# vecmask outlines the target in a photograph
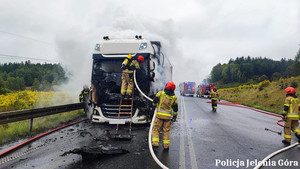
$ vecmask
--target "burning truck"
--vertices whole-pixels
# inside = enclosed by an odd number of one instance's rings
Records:
[[[150,41],[143,39],[140,35],[132,39],[111,39],[106,36],[100,42],[96,44],[93,56],[93,61],[91,81],[90,105],[89,112],[92,122],[98,123],[123,124],[131,121],[133,124],[140,124],[149,123],[154,110],[153,111],[152,103],[143,97],[135,87],[134,92],[133,99],[132,122],[129,114],[123,114],[118,118],[118,114],[120,103],[121,76],[122,72],[121,65],[124,59],[130,54],[135,58],[141,55],[144,57],[145,61],[140,64],[141,69],[136,70],[136,80],[139,87],[146,95],[152,98],[155,96],[156,92],[163,89],[165,84],[172,79],[172,67],[169,60],[162,51],[162,47],[160,41]],[[131,110],[125,107],[121,107],[123,113]]]

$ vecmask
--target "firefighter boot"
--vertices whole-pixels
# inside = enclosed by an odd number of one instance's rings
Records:
[[[291,143],[285,140],[282,140],[282,143],[286,145],[290,145]]]
[[[165,151],[168,151],[169,149],[169,144],[164,144],[163,147]]]
[[[300,142],[300,134],[299,136],[296,132],[295,136],[297,137],[298,141],[299,144]]]

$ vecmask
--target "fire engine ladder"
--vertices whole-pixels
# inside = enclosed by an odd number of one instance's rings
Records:
[[[120,104],[118,112],[118,120],[119,120],[121,115],[123,114],[128,115],[130,115],[130,123],[129,134],[131,134],[132,119],[133,105],[133,99],[134,101],[133,97],[127,98],[121,97],[120,102]],[[122,108],[130,108],[130,112],[127,112],[123,111],[122,113]],[[118,122],[116,129],[116,133],[118,133],[119,129],[119,124]],[[128,101],[131,101],[129,104]],[[132,92],[132,96],[134,95]]]

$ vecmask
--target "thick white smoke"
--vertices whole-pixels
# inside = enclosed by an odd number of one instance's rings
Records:
[[[56,87],[57,90],[72,92],[76,100],[84,84],[90,86],[90,82],[92,66],[92,57],[93,49],[98,40],[102,39],[102,37],[108,35],[111,39],[120,38],[133,38],[137,35],[141,35],[148,40],[152,40],[161,41],[165,53],[171,61],[180,57],[180,51],[176,44],[177,39],[172,20],[159,20],[150,22],[147,19],[129,15],[128,16],[124,15],[118,19],[107,23],[106,25],[96,26],[87,30],[85,28],[79,27],[75,29],[67,29],[57,34],[56,42],[58,54],[60,61],[64,66],[67,71],[71,73],[68,83],[62,86]],[[159,73],[155,76],[159,81]]]

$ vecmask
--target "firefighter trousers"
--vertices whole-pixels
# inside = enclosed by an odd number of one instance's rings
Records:
[[[297,118],[287,118],[286,122],[285,120],[284,129],[284,139],[289,142],[291,142],[291,131],[293,131],[298,139],[300,139],[300,130],[298,128],[299,123],[299,119]]]
[[[215,109],[216,111],[217,107],[217,100],[213,99],[211,101],[212,109]]]
[[[126,95],[131,96],[132,94],[133,89],[134,85],[133,78],[133,73],[123,72],[122,74],[121,81],[122,79],[121,91],[121,95]]]
[[[152,145],[155,146],[159,146],[159,135],[161,128],[163,131],[163,145],[164,149],[168,149],[169,148],[170,140],[171,121],[170,119],[166,120],[164,119],[160,119],[156,117],[155,119],[153,128],[152,133]]]

